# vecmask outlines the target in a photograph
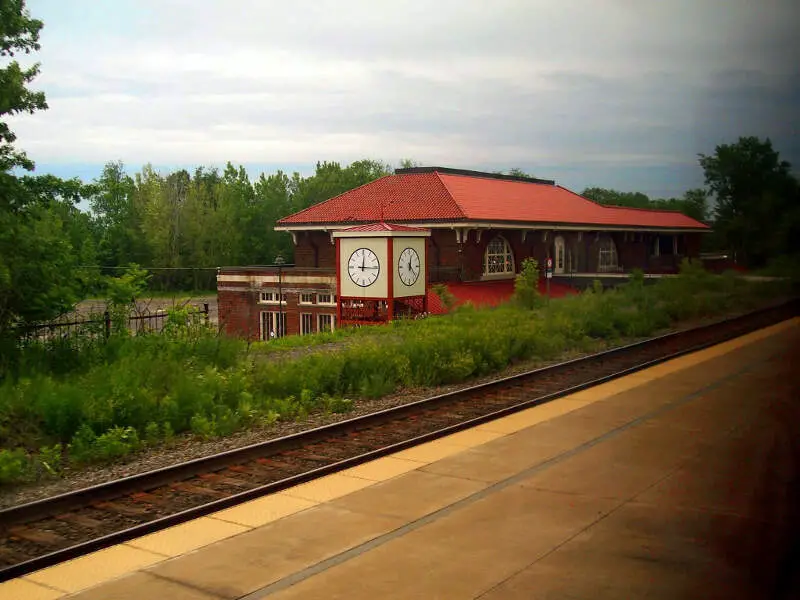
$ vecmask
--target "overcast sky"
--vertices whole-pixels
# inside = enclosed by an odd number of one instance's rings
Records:
[[[27,0],[31,15],[45,22],[41,37],[42,73],[34,86],[46,92],[50,110],[10,120],[20,145],[37,162],[39,171],[93,179],[108,160],[122,160],[133,170],[148,162],[160,167],[243,164],[254,174],[281,168],[309,173],[317,160],[353,161],[367,156],[394,164],[405,156],[426,165],[494,169],[521,168],[579,191],[589,185],[644,191],[655,196],[672,196],[703,183],[696,155],[744,135],[769,136],[783,157],[800,166],[797,118],[800,101],[800,66],[796,28],[800,20],[800,3],[789,0],[421,0],[390,1],[377,0]]]

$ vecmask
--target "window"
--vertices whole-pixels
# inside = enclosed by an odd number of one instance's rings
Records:
[[[282,337],[286,335],[286,312],[266,312],[261,312],[261,340],[265,341],[271,339],[278,337]]]
[[[300,335],[306,335],[310,334],[314,332],[313,325],[313,314],[309,313],[301,313],[300,326]]]
[[[260,294],[260,303],[279,303],[279,296],[278,292],[274,291],[262,291]],[[287,295],[283,292],[281,295],[281,302],[286,303],[287,299]]]
[[[318,332],[329,331],[333,332],[335,323],[335,316],[330,314],[318,314]]]
[[[566,250],[564,238],[561,236],[557,236],[554,240],[554,250],[555,258],[554,263],[555,269],[555,273],[560,274],[565,272],[565,256]]]
[[[332,294],[328,293],[317,293],[317,304],[334,305],[336,302],[336,296]]]
[[[598,258],[598,271],[601,272],[618,270],[618,261],[616,245],[611,237],[604,237],[599,241]]]
[[[502,236],[498,236],[489,242],[486,249],[484,264],[484,275],[496,275],[514,273],[514,259],[512,251],[507,241]]]
[[[655,243],[654,254],[656,256],[666,256],[676,254],[676,236],[670,235],[658,235]]]
[[[301,293],[299,303],[302,304],[313,304],[314,298],[314,294],[312,293]]]

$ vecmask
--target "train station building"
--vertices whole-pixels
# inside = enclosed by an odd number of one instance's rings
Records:
[[[257,339],[335,329],[343,307],[338,296],[345,264],[337,255],[337,237],[356,237],[360,227],[365,236],[398,236],[401,228],[420,232],[425,238],[421,260],[424,264],[425,302],[416,308],[437,312],[437,298],[428,287],[439,282],[457,290],[497,290],[507,294],[525,258],[535,258],[541,267],[551,261],[553,285],[579,288],[595,279],[621,279],[636,268],[653,275],[676,273],[683,257],[697,258],[707,225],[677,212],[600,205],[551,181],[438,167],[405,168],[279,220],[275,229],[290,234],[294,243],[294,262],[290,265],[221,268],[218,277],[220,322],[227,333]],[[393,298],[364,296],[385,313]],[[388,319],[397,315],[389,310]]]

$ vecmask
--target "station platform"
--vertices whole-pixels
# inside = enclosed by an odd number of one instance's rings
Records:
[[[69,562],[0,585],[0,598],[17,600],[69,598],[82,600],[347,599],[423,598],[460,599],[602,599],[660,598],[735,599],[795,597],[799,589],[798,537],[800,520],[800,319],[795,319],[415,448]]]

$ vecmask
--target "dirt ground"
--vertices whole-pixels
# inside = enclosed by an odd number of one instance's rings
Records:
[[[209,306],[209,321],[216,325],[218,321],[217,295],[188,297],[183,295],[170,298],[146,298],[137,301],[135,313],[140,314],[152,314],[162,310],[167,310],[176,307],[182,307],[186,305],[192,305],[201,310],[206,302]],[[79,303],[76,307],[76,314],[83,318],[93,314],[102,313],[105,309],[105,302],[101,300],[86,300]]]

